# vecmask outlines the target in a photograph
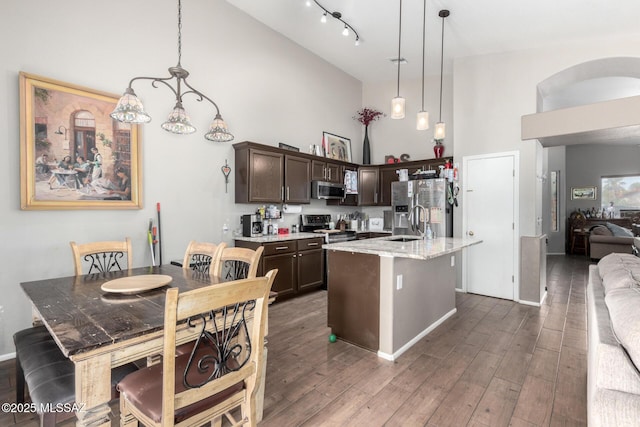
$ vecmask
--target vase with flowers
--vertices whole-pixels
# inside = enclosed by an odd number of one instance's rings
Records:
[[[365,126],[365,132],[363,144],[363,160],[362,164],[370,164],[371,161],[370,156],[370,147],[368,135],[368,126],[374,121],[380,118],[386,116],[381,112],[373,109],[367,108],[363,108],[356,112],[356,114],[353,118],[358,121]]]

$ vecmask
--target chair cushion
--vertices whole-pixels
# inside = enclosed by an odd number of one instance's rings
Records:
[[[65,356],[44,326],[39,326],[17,332],[14,336],[14,340],[16,348],[16,356],[23,370],[25,379],[32,402],[38,405],[47,403],[56,404],[72,403],[75,399],[75,370],[74,363]],[[112,369],[111,382],[113,387],[128,374],[138,369],[133,363]]]
[[[161,422],[162,412],[162,390],[163,380],[162,376],[163,364],[161,363],[141,369],[125,377],[117,386],[118,392],[148,417],[157,422]],[[244,382],[240,381],[227,389],[186,407],[176,410],[174,423],[179,423],[203,411],[224,401],[244,388]],[[176,394],[186,390],[183,381],[183,374],[187,366],[190,354],[186,353],[176,357],[175,364],[175,390]],[[197,369],[189,369],[188,379],[192,383],[203,382],[211,372],[199,373]],[[197,350],[195,361],[205,354],[206,348]]]

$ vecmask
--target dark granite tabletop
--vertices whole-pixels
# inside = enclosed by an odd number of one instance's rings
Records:
[[[162,266],[137,268],[126,271],[50,279],[21,283],[22,288],[40,315],[43,322],[55,338],[66,356],[86,352],[103,346],[130,339],[163,329],[164,306],[166,290],[170,287],[178,287],[181,292],[219,282],[217,278],[170,265]],[[163,287],[133,295],[111,294],[101,290],[101,285],[106,281],[128,276],[143,275],[147,274],[161,274],[171,276],[172,282]]]

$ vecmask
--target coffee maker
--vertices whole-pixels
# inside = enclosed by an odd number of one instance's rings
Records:
[[[244,237],[261,237],[263,234],[263,227],[262,216],[255,214],[250,214],[246,215],[242,215],[241,220],[242,228]]]

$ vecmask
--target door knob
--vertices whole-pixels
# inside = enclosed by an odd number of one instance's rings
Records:
[[[468,234],[470,236],[474,236],[474,232],[473,231],[469,231]]]

